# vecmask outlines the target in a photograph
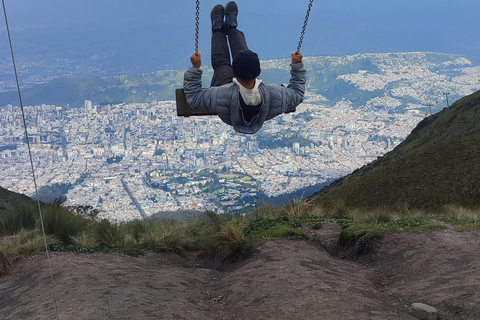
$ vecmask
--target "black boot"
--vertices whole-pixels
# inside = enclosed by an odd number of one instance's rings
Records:
[[[226,4],[225,9],[225,17],[224,28],[224,32],[227,33],[230,29],[235,28],[238,26],[237,20],[238,12],[238,7],[236,3],[237,2],[231,1]]]
[[[225,11],[224,7],[219,4],[212,8],[211,12],[212,32],[212,33],[216,31],[223,31],[223,30]]]

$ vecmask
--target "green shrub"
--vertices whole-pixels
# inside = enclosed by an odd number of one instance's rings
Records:
[[[71,212],[68,208],[56,205],[48,205],[43,208],[43,220],[46,233],[55,236],[64,244],[72,244],[72,236],[75,236],[87,230],[91,223],[91,221],[84,217]]]
[[[300,216],[305,215],[309,212],[309,207],[306,201],[307,200],[290,200],[284,207],[283,209],[285,213],[289,216],[296,217]]]
[[[9,208],[0,218],[0,236],[8,235],[12,235],[23,229],[27,229],[30,230],[35,228],[37,220],[38,210],[35,210],[35,207],[27,204],[19,204],[18,206]]]
[[[214,233],[210,237],[209,242],[210,246],[210,250],[215,256],[223,261],[227,259],[233,259],[240,255],[240,256],[245,257],[251,253],[253,245],[244,239],[242,228],[240,225],[230,222],[226,222],[220,226],[220,230]]]
[[[105,246],[109,248],[117,248],[124,247],[127,242],[127,234],[125,230],[122,226],[118,224],[114,224],[107,220],[103,220],[98,223],[96,230],[97,238],[100,245]]]
[[[141,239],[145,234],[148,231],[144,222],[139,220],[135,220],[132,224],[131,226],[131,230],[132,234],[134,240],[137,244],[140,243]]]
[[[310,216],[321,217],[327,217],[328,215],[328,211],[323,207],[319,205],[316,205],[312,203],[310,203],[309,206],[308,213]]]
[[[83,248],[94,248],[98,246],[98,242],[95,237],[90,233],[89,233],[84,230],[80,233],[76,235],[72,235],[71,237],[71,241],[70,242],[75,246]]]
[[[19,254],[28,254],[45,250],[45,241],[42,233],[37,230],[21,230],[14,239],[13,244],[18,247]],[[54,237],[50,235],[46,236],[47,245],[54,245],[60,242]]]
[[[456,223],[461,222],[465,222],[473,224],[480,222],[480,216],[479,212],[469,209],[453,205],[447,205],[442,207],[440,211],[443,216],[445,220],[450,221]]]
[[[199,248],[198,239],[199,236],[198,223],[190,222],[179,224],[173,221],[168,222],[158,220],[160,221],[154,221],[145,226],[145,232],[141,239],[141,244],[146,248],[155,251],[176,251],[178,252],[193,251]]]
[[[218,216],[215,212],[209,211],[205,212],[205,213],[209,221],[212,225],[213,226],[213,230],[217,232],[220,230],[222,224],[222,220],[219,215]]]
[[[355,221],[367,223],[376,223],[378,224],[390,222],[393,219],[394,215],[386,209],[378,209],[374,210],[370,210],[365,212],[360,213],[359,211],[354,218]]]
[[[168,251],[173,250],[179,247],[181,240],[179,235],[174,228],[172,222],[169,226],[164,222],[156,221],[147,225],[145,234],[144,234],[142,243],[147,247],[145,248],[155,251]]]
[[[37,230],[20,230],[18,233],[5,242],[0,242],[0,276],[8,273],[12,268],[13,264],[21,254],[28,254],[45,250],[45,242],[42,234]],[[52,236],[47,236],[47,245],[54,245],[60,242]]]
[[[336,218],[339,219],[345,219],[350,218],[352,217],[352,213],[343,200],[336,200],[333,204],[332,211],[331,215]]]

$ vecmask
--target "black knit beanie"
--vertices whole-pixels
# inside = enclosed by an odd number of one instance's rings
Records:
[[[249,80],[257,78],[260,74],[261,70],[260,69],[260,62],[257,54],[249,50],[245,50],[237,53],[233,59],[232,65],[234,74],[237,78],[244,80]]]

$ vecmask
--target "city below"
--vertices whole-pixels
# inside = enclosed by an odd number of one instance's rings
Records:
[[[90,205],[100,210],[100,216],[113,220],[129,220],[148,216],[161,211],[192,210],[209,210],[224,212],[254,205],[254,200],[262,193],[270,198],[342,176],[380,156],[402,141],[423,116],[415,113],[390,115],[386,112],[369,113],[352,109],[347,102],[331,108],[305,103],[293,114],[284,115],[267,123],[260,134],[253,136],[238,134],[215,117],[201,118],[176,118],[174,102],[160,102],[149,104],[126,104],[93,108],[88,101],[83,111],[47,105],[27,108],[32,151],[38,185],[71,184],[72,188],[67,193],[67,205]],[[35,193],[26,144],[19,144],[15,150],[2,150],[2,186],[10,190],[30,195]],[[11,142],[22,141],[21,113],[16,106],[0,107],[0,117],[5,122],[2,131],[4,143],[8,136]],[[275,137],[292,137],[280,139],[275,147]],[[270,143],[273,147],[264,147]],[[304,120],[307,115],[311,120]]]

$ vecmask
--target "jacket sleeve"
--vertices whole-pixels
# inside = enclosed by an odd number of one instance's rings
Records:
[[[291,64],[291,76],[290,81],[288,87],[284,89],[283,96],[283,107],[282,105],[283,112],[287,112],[293,109],[300,104],[303,100],[305,91],[306,79],[306,70],[302,62],[297,64]]]
[[[202,70],[191,67],[184,73],[184,83],[183,88],[186,94],[187,102],[191,107],[199,110],[212,112],[216,112],[216,107],[217,87],[206,88],[208,89],[202,88]]]

